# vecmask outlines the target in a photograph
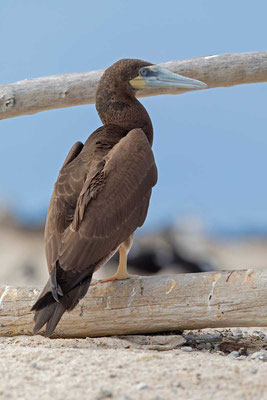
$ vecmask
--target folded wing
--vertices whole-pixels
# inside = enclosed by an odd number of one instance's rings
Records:
[[[89,170],[76,204],[72,222],[64,232],[61,238],[58,257],[59,263],[64,270],[72,270],[81,271],[90,265],[98,263],[130,236],[137,228],[143,224],[146,217],[152,188],[157,182],[157,171],[151,147],[145,135],[141,129],[134,129],[118,142],[101,160],[94,175]]]

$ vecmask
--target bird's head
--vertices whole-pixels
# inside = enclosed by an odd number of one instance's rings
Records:
[[[206,84],[198,80],[192,79],[172,72],[160,66],[151,64],[151,63],[141,60],[135,59],[121,59],[109,67],[104,73],[99,84],[104,83],[106,88],[108,87],[117,90],[120,88],[126,91],[132,90],[147,89],[153,90],[154,89],[158,90],[163,89],[167,90],[178,89],[184,90],[201,89],[207,86]]]

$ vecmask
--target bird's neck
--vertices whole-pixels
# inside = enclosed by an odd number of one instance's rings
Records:
[[[104,125],[110,124],[119,126],[129,131],[136,128],[141,128],[146,135],[151,146],[153,142],[153,127],[149,116],[143,105],[135,98],[134,94],[116,90],[116,91],[109,90],[106,89],[102,96],[97,95],[96,102],[96,108],[101,119]]]

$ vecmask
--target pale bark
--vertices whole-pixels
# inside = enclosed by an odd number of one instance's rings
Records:
[[[96,285],[90,288],[88,294],[71,313],[65,313],[55,332],[56,336],[63,337],[78,337],[149,333],[187,329],[230,327],[260,327],[267,326],[267,273],[250,270],[187,274],[139,278]],[[26,334],[31,334],[33,325],[33,313],[29,311],[39,293],[39,289],[33,288],[21,288],[2,286],[0,290],[0,336],[7,336]]]
[[[19,82],[0,85],[0,119],[3,119],[53,109],[86,104],[91,104],[95,102],[95,95],[98,82],[103,72],[102,70],[88,72],[65,74],[24,80]],[[174,72],[203,81],[208,85],[208,88],[227,87],[236,85],[263,82],[267,82],[267,51],[247,53],[214,55],[179,61],[171,61],[161,65]],[[164,94],[180,94],[186,92],[179,90],[164,90],[152,91],[147,89],[138,92],[137,97],[143,97]]]

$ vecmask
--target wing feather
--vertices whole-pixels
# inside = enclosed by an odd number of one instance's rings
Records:
[[[139,227],[143,224],[146,216],[152,189],[157,180],[157,171],[151,147],[142,129],[134,129],[121,139],[111,148],[105,149],[101,158],[97,157],[84,172],[83,183],[76,197],[76,205],[71,207],[66,201],[66,197],[71,196],[71,190],[73,179],[70,173],[68,180],[64,183],[67,173],[62,171],[62,175],[66,175],[64,179],[60,175],[60,192],[52,198],[49,218],[53,221],[57,221],[57,234],[53,233],[47,240],[47,252],[52,266],[58,259],[63,270],[81,271],[91,265],[95,265],[113,251]],[[53,224],[49,223],[53,229]]]

